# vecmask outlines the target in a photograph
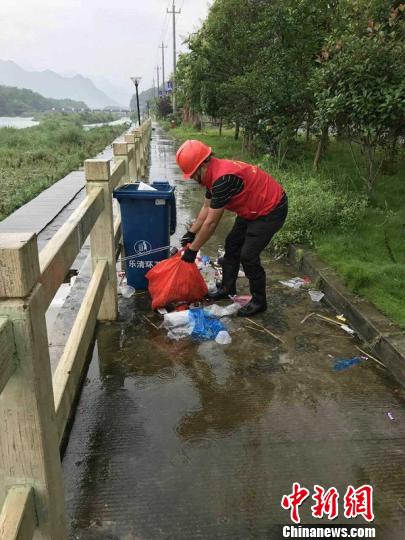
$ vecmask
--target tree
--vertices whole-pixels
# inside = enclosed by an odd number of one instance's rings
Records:
[[[382,163],[384,149],[390,148],[391,152],[395,149],[397,140],[405,125],[405,4],[394,7],[390,6],[391,2],[378,0],[371,4],[365,0],[343,2],[340,7],[340,25],[330,37],[318,58],[318,62],[321,66],[314,79],[316,89],[317,120],[322,125],[342,125],[350,142],[359,144],[365,165],[360,169],[366,188],[370,191],[374,184]]]

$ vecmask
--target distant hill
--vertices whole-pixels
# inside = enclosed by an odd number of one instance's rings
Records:
[[[40,72],[32,71],[26,71],[15,63],[16,62],[0,60],[0,85],[30,89],[48,98],[63,99],[69,98],[78,101],[84,102],[91,108],[101,109],[107,106],[114,106],[119,105],[113,99],[97,88],[91,80],[80,75],[76,75],[72,77],[64,77],[52,71],[48,70]]]
[[[113,83],[105,77],[97,76],[90,76],[91,79],[99,89],[109,96],[111,96],[117,104],[118,103],[121,107],[129,108],[130,99],[132,94],[133,86],[132,82],[128,78],[128,88],[122,87]]]
[[[140,111],[146,111],[147,109],[147,103],[148,101],[152,101],[155,97],[156,88],[151,88],[139,93],[139,95]],[[130,102],[130,109],[135,111],[137,106],[136,101],[136,94],[133,94],[133,95]]]
[[[15,87],[0,86],[0,116],[17,116],[29,113],[49,111],[54,108],[58,110],[65,109],[78,109],[87,108],[87,105],[83,102],[74,101],[69,99],[54,99],[46,98],[40,94],[28,89],[19,89]]]

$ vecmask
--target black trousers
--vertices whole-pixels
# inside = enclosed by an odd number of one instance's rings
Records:
[[[222,265],[223,269],[222,286],[234,294],[236,281],[241,263],[246,276],[249,280],[251,294],[259,300],[265,300],[266,294],[266,278],[265,271],[260,262],[260,254],[270,242],[273,237],[282,227],[288,214],[288,197],[284,195],[278,206],[268,214],[253,220],[247,220],[238,216],[232,229],[225,240],[225,252]]]

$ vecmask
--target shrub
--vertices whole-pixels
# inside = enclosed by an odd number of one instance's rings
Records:
[[[314,176],[313,171],[302,169],[299,173],[295,171],[274,170],[270,172],[285,187],[289,200],[289,212],[287,220],[284,226],[275,237],[272,246],[278,252],[285,251],[289,243],[298,243],[313,244],[315,235],[332,229],[348,229],[354,226],[364,215],[367,205],[367,199],[364,195],[350,192],[342,192],[335,187],[331,179],[318,175]],[[266,160],[259,165],[265,169],[270,170]]]

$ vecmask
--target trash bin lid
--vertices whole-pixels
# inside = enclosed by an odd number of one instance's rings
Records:
[[[139,190],[139,182],[127,184],[118,188],[113,191],[113,197],[119,200],[126,199],[168,199],[172,198],[175,188],[169,182],[157,181],[149,184],[156,189],[154,191],[144,190]]]

